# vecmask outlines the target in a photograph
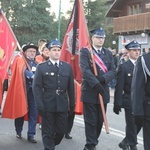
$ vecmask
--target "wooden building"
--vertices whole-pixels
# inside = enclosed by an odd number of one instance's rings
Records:
[[[106,15],[106,17],[112,17],[113,19],[113,32],[114,34],[119,36],[119,48],[120,50],[123,46],[125,44],[132,40],[136,40],[141,44],[141,48],[150,48],[150,0],[115,0],[114,2],[108,11]]]

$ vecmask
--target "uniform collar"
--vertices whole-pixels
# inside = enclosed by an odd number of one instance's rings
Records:
[[[102,50],[102,46],[100,49],[97,49],[95,46],[94,48],[94,44],[93,47],[98,54],[98,50],[102,51],[100,50]]]
[[[56,62],[59,67],[59,62],[61,61],[57,60],[59,61],[53,61],[51,58],[50,60],[51,62],[54,66]]]
[[[134,60],[130,58],[129,57],[130,60],[133,64],[134,66],[136,64],[136,60]]]

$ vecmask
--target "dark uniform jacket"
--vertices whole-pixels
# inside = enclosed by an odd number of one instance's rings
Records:
[[[26,86],[27,92],[28,92],[31,87],[32,89],[32,83],[33,79],[36,69],[37,63],[34,61],[28,60],[28,63],[32,71],[32,72],[27,69],[29,68],[25,69],[25,72],[26,82]]]
[[[148,70],[150,73],[150,51],[149,53],[144,55],[138,59],[137,64],[134,71],[135,71],[134,74],[133,78],[132,87],[133,90],[131,96],[132,94],[133,106],[133,110],[134,116],[150,116],[150,74],[148,75],[146,71],[144,75],[144,73],[142,65],[142,60],[141,62],[142,57],[143,57]]]
[[[47,60],[47,61],[38,65],[36,71],[33,83],[33,88],[34,96],[36,101],[37,107],[38,110],[42,110],[48,112],[63,112],[68,111],[70,107],[74,107],[75,103],[74,90],[74,80],[72,71],[71,66],[67,63],[60,61],[59,66],[59,70],[49,61],[51,60]],[[58,75],[57,73],[58,70]]]
[[[127,61],[122,64],[120,64],[117,72],[117,80],[115,88],[114,101],[114,105],[120,106],[124,108],[127,108],[132,109],[131,98],[131,86],[133,74],[134,66],[134,64],[129,60]]]
[[[95,104],[99,103],[98,94],[98,93],[94,88],[95,85],[99,83],[99,80],[95,77],[92,64],[91,56],[90,51],[86,48],[82,48],[80,52],[80,65],[82,73],[83,78],[82,85],[82,90],[81,101]],[[106,65],[108,69],[108,71],[109,72],[105,73],[96,65],[98,73],[98,75],[103,76],[105,80],[105,83],[102,84],[105,90],[103,97],[103,100],[105,104],[109,102],[110,98],[109,89],[108,83],[114,78],[115,78],[115,70],[113,58],[112,54],[108,49],[102,48],[101,53],[101,58]],[[95,51],[94,49],[93,51]]]

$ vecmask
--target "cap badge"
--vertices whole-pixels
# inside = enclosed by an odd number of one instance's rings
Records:
[[[52,72],[50,74],[51,76],[55,76],[53,75],[56,73]]]

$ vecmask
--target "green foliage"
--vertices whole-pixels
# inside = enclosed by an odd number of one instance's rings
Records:
[[[66,33],[69,20],[69,18],[65,18],[63,15],[61,18],[61,30],[60,41],[63,42],[63,39]]]
[[[25,43],[33,41],[36,45],[39,39],[43,38],[49,40],[53,39],[58,37],[58,22],[55,15],[56,14],[51,11],[51,5],[46,1],[48,0],[1,0],[2,10],[6,13],[6,17],[7,17],[18,40],[20,44],[21,45]],[[108,10],[110,6],[106,5],[106,0],[81,0],[83,1],[85,14],[87,21],[88,28],[89,30],[97,28],[102,27],[105,29],[106,35],[105,47],[117,48],[117,44],[113,45],[111,41],[116,41],[117,43],[117,37],[113,35],[113,26],[107,22],[108,17],[106,19],[105,15]],[[67,15],[62,13],[61,12],[60,41],[63,42],[63,38],[66,32],[68,23],[70,17],[66,18],[66,16],[70,16],[72,11],[73,10],[68,10]],[[70,0],[70,3],[72,3],[72,9],[75,0]],[[62,0],[63,3],[66,0]]]
[[[94,29],[99,27],[103,27],[105,22],[105,17],[106,9],[106,5],[105,7],[106,0],[98,0],[94,1],[88,0],[88,2],[85,2],[85,10],[86,18],[88,22],[88,26],[89,30]]]
[[[106,40],[104,46],[106,47],[117,48],[117,44],[113,45],[112,42],[112,41],[116,41],[117,43],[117,37],[113,35],[113,28],[112,24],[108,24],[107,21],[108,18],[105,17],[105,15],[108,10],[110,6],[108,5],[106,5],[107,0],[98,0],[94,1],[90,0],[84,0],[84,5],[85,13],[87,21],[88,29],[90,30],[102,27],[105,29],[106,35]]]
[[[56,26],[53,20],[55,16],[50,15],[50,14],[49,10],[51,6],[50,5],[47,1],[48,0],[13,0],[9,1],[3,0],[1,2],[3,11],[6,12],[6,16],[8,19],[16,36],[18,40],[21,45],[28,42],[33,42],[37,45],[37,41],[42,38],[49,40],[57,37],[57,34],[53,27]]]

